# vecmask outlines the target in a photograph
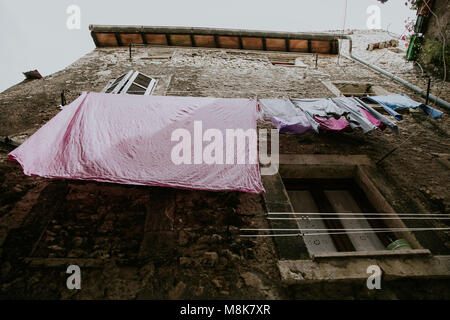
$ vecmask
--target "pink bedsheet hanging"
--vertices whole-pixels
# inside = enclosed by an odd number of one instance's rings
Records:
[[[257,104],[255,100],[238,99],[119,95],[96,93],[84,93],[67,106],[20,146],[9,154],[10,160],[20,162],[25,174],[53,178],[65,178],[140,185],[160,186],[219,191],[233,190],[254,193],[264,193],[257,158],[257,145],[247,147],[245,164],[226,164],[226,129],[256,130]],[[224,164],[190,163],[175,164],[171,156],[173,148],[178,143],[170,140],[175,129],[186,129],[191,135],[191,153],[194,160],[194,122],[201,121],[203,133],[208,129],[218,129],[223,135],[223,144]],[[252,153],[256,154],[256,161],[251,162],[248,155]],[[203,150],[210,142],[206,141],[202,143]],[[238,150],[236,143],[234,153]]]

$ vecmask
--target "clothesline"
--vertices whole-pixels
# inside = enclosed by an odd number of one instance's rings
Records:
[[[380,113],[360,99],[351,97],[339,97],[335,98],[309,99],[261,99],[259,100],[265,116],[269,117],[280,132],[290,132],[299,134],[309,132],[329,131],[342,132],[348,132],[358,128],[364,133],[377,129],[383,130],[387,127],[391,129],[394,133],[398,134],[398,128],[396,123]],[[408,108],[416,109],[419,108],[432,118],[436,119],[442,116],[442,112],[431,107],[415,101],[403,94],[393,94],[384,96],[366,96],[367,99],[382,106],[382,108],[398,121],[402,120],[403,117],[395,111]]]
[[[372,231],[370,230],[376,231],[389,230],[392,232],[397,232],[410,230],[410,228],[391,228],[387,227],[385,228],[271,228],[256,228],[240,229],[241,232],[258,231],[299,231],[297,230],[304,231],[345,231],[343,232],[350,231]],[[425,229],[436,229],[434,228],[411,228],[420,230]],[[450,230],[450,226],[445,228],[436,228],[439,229],[446,229]]]
[[[334,212],[320,213],[315,212],[307,213],[302,213],[280,212],[271,212],[266,215],[300,215],[304,216],[317,215],[323,216],[332,215],[351,216],[355,216],[359,215],[364,216],[372,216],[370,215],[377,216],[446,216],[450,217],[450,214],[434,214],[428,213],[424,214],[420,213],[332,213]]]
[[[310,218],[309,217],[305,218],[301,217],[303,218],[268,218],[268,220],[307,220],[305,221],[314,220],[400,220],[398,219],[405,220],[450,220],[450,217],[401,217],[403,218],[397,217],[340,217],[330,217],[322,218],[318,217]]]
[[[385,229],[373,229],[361,230],[353,229],[356,231],[352,231],[352,229],[347,229],[341,232],[323,232],[305,233],[298,229],[291,229],[291,231],[301,231],[296,233],[280,234],[248,234],[250,235],[241,234],[240,237],[299,237],[310,236],[333,235],[355,234],[378,233],[405,232],[412,232],[435,231],[450,231],[450,228],[398,228],[394,230],[394,228],[391,229],[387,228]],[[308,230],[313,230],[311,229],[305,229]],[[326,230],[331,230],[329,229],[323,229]]]
[[[270,213],[260,217],[267,217],[268,220],[297,220],[301,221],[318,220],[400,220],[450,220],[450,214],[407,214],[385,213]],[[278,217],[281,215],[294,215],[294,217]],[[270,217],[275,216],[277,217]]]

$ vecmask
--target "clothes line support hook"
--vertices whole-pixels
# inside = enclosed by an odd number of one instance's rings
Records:
[[[129,58],[131,62],[132,60],[132,45],[130,42],[129,47]]]

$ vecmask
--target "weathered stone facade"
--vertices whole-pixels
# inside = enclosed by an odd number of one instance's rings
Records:
[[[19,165],[8,161],[7,154],[12,148],[2,143],[0,150],[0,240],[1,264],[0,297],[5,298],[83,298],[120,299],[149,298],[161,299],[196,298],[377,298],[440,297],[443,293],[448,294],[448,280],[430,280],[430,276],[442,276],[446,273],[437,267],[426,273],[426,260],[431,265],[439,264],[434,256],[448,255],[450,251],[450,236],[445,232],[415,234],[422,247],[432,252],[425,257],[406,257],[384,262],[393,277],[381,292],[369,291],[360,277],[365,271],[367,261],[349,257],[329,262],[336,268],[335,277],[305,275],[294,277],[298,263],[288,272],[289,263],[280,267],[277,249],[272,238],[244,239],[238,237],[240,227],[268,227],[268,222],[260,217],[268,208],[263,196],[231,192],[221,193],[116,185],[91,182],[57,181],[24,176]],[[159,79],[154,95],[266,98],[289,97],[308,98],[334,96],[323,83],[327,81],[346,81],[371,83],[393,93],[406,93],[419,102],[423,99],[402,86],[348,58],[331,55],[319,55],[317,69],[314,55],[208,49],[140,46],[132,48],[132,60],[127,48],[108,48],[96,49],[65,69],[42,79],[19,84],[0,94],[0,134],[21,142],[59,112],[61,90],[65,91],[67,102],[73,101],[82,91],[101,91],[110,80],[132,69]],[[381,194],[396,212],[449,213],[449,124],[447,112],[440,120],[431,120],[420,112],[407,112],[399,123],[400,135],[396,136],[388,131],[371,133],[280,135],[280,153],[303,155],[366,155],[373,163],[411,136],[402,146],[377,167],[370,166],[383,180]],[[425,81],[411,63],[405,63],[403,54],[384,49],[366,53],[367,42],[389,40],[389,35],[379,32],[366,33],[354,32],[354,53],[423,88]],[[84,269],[82,291],[70,291],[65,288],[66,268],[72,262]],[[307,68],[272,65],[270,59],[281,55],[299,56]],[[346,265],[363,268],[356,275],[345,273]],[[448,101],[450,93],[446,84],[439,96]],[[403,276],[397,271],[406,265],[419,267],[416,273],[411,266]],[[448,226],[445,222],[436,221],[429,224],[436,227]],[[266,119],[259,127],[271,128],[272,124]],[[435,83],[432,92],[441,88]],[[302,262],[310,268],[312,262]],[[410,259],[420,261],[411,265]]]
[[[424,42],[419,53],[419,62],[421,63],[432,72],[439,74],[442,79],[444,73],[444,61],[443,57],[445,57],[446,80],[449,81],[450,77],[450,70],[449,66],[450,62],[450,2],[445,0],[435,0],[432,7],[432,13],[429,14],[428,21],[423,33],[424,35]]]

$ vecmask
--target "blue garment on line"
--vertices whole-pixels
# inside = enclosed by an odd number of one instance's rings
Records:
[[[412,108],[414,109],[419,108],[432,118],[437,119],[441,117],[443,113],[442,111],[433,108],[427,105],[415,101],[405,94],[390,94],[392,95],[376,96],[368,96],[369,99],[383,106],[384,109],[391,114],[398,120],[400,120],[393,114],[388,110],[384,107],[388,107],[392,110],[399,110],[408,108]],[[399,114],[394,111],[397,115]]]
[[[383,123],[392,130],[395,134],[399,134],[398,127],[394,122],[390,120],[368,105],[358,98],[354,98],[361,106],[361,107],[367,111],[376,119],[382,122]]]

